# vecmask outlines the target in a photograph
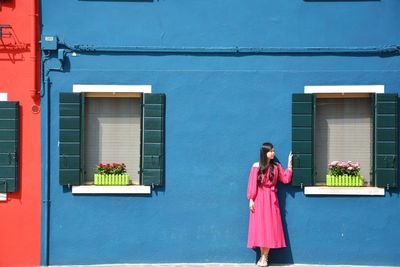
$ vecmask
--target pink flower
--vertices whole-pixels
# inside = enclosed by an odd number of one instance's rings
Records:
[[[354,170],[354,168],[350,166],[346,169],[350,171]]]
[[[328,165],[333,166],[335,166],[339,164],[341,162],[337,161],[333,161]]]
[[[348,168],[349,167],[348,163],[343,162],[338,165],[342,168]]]

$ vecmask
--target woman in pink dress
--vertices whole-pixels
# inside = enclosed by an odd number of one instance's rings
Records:
[[[262,255],[256,265],[268,266],[268,253],[271,248],[282,248],[286,246],[277,194],[277,184],[278,180],[286,184],[291,182],[292,174],[292,153],[289,154],[288,165],[288,169],[284,170],[281,165],[275,161],[275,151],[272,143],[264,143],[260,150],[260,157],[259,162],[253,164],[250,172],[247,192],[247,196],[249,200],[250,215],[248,237],[248,248],[254,248],[259,247]]]

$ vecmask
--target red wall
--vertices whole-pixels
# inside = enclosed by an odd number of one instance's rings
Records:
[[[0,41],[0,93],[8,92],[8,101],[20,101],[21,126],[20,147],[20,184],[18,193],[7,193],[8,200],[0,203],[0,267],[40,265],[40,220],[41,198],[40,119],[40,113],[34,113],[31,107],[38,108],[40,100],[38,95],[33,92],[39,88],[38,83],[39,78],[38,49],[38,24],[37,8],[38,4],[36,0],[25,1],[5,0],[0,2],[0,24],[9,24],[13,29],[4,29],[2,33],[12,33],[12,36],[4,36]]]

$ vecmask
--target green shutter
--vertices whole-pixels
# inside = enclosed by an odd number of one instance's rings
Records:
[[[80,93],[60,93],[59,120],[59,181],[61,185],[79,185],[82,172],[81,163],[81,114],[82,98]]]
[[[292,185],[297,186],[307,186],[313,184],[314,176],[314,94],[292,94],[292,143],[293,163],[293,172]]]
[[[141,158],[142,183],[145,185],[158,186],[162,186],[164,183],[165,149],[165,94],[143,94],[143,115],[142,136],[143,140],[142,145],[142,160]]]
[[[376,94],[375,97],[375,172],[375,185],[379,187],[397,187],[397,175],[398,157],[397,146],[398,148],[397,116],[398,94]]]
[[[18,192],[19,172],[18,164],[19,158],[19,102],[12,102],[0,101],[0,193],[11,192]]]

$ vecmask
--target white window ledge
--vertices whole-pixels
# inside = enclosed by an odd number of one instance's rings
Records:
[[[308,94],[315,93],[384,93],[384,85],[323,85],[319,86],[304,86],[304,93],[310,93]]]
[[[7,201],[7,194],[5,193],[0,193],[0,201]]]
[[[73,87],[73,92],[75,93],[88,92],[113,92],[117,93],[119,92],[123,92],[127,93],[128,92],[133,93],[131,92],[144,93],[151,93],[152,91],[152,86],[150,85],[112,85],[90,84],[74,84]]]
[[[8,93],[0,93],[0,101],[7,101]]]
[[[311,186],[309,187],[304,187],[304,194],[307,195],[352,195],[375,196],[384,196],[385,194],[385,190],[384,188],[372,187],[339,187],[317,186]]]
[[[133,185],[129,186],[96,186],[91,185],[87,186],[72,186],[72,193],[75,194],[150,194],[151,192],[151,187],[149,186],[141,186],[137,185],[137,186]]]

